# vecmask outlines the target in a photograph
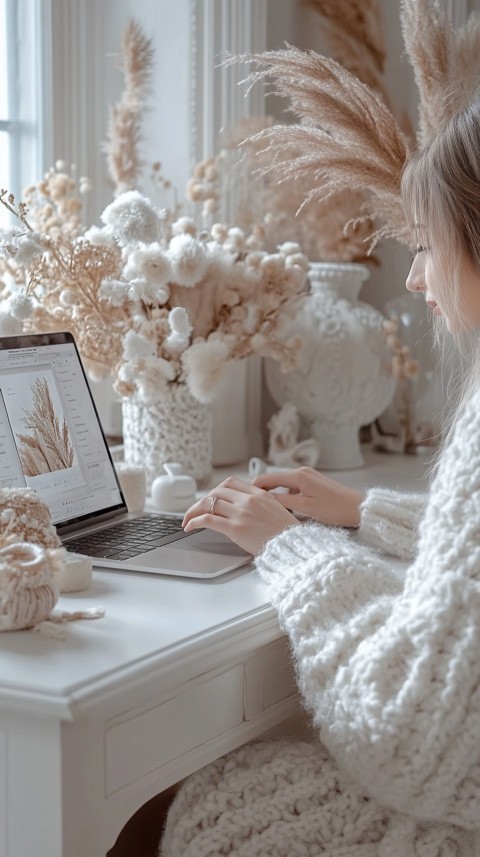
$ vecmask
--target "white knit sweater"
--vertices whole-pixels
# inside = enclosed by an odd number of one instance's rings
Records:
[[[255,565],[267,584],[282,627],[290,638],[300,689],[322,741],[248,744],[190,776],[181,787],[169,813],[160,853],[164,857],[469,857],[480,855],[480,391],[464,410],[427,495],[400,494],[382,488],[369,491],[361,508],[361,525],[356,535],[311,523],[294,526],[268,542]],[[384,554],[393,554],[412,562],[402,576]]]
[[[480,831],[480,391],[465,406],[426,498],[382,489],[370,490],[361,508],[361,522],[358,536],[312,523],[292,527],[267,543],[257,562],[258,572],[267,583],[282,627],[290,638],[300,689],[321,739],[343,771],[360,789],[386,806],[419,822],[451,823],[469,831]],[[360,542],[358,538],[388,553],[413,559],[401,580],[387,559]]]

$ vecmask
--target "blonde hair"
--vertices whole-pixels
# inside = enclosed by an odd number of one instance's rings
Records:
[[[426,248],[434,261],[436,275],[435,290],[448,317],[453,336],[447,336],[444,319],[435,320],[435,339],[445,361],[453,343],[458,356],[456,362],[458,370],[453,380],[454,389],[450,389],[448,399],[454,398],[456,408],[451,408],[448,423],[453,423],[454,415],[480,380],[480,337],[478,329],[473,329],[461,300],[461,266],[467,263],[478,276],[480,290],[480,90],[470,104],[453,116],[427,145],[413,154],[406,164],[402,174],[401,193],[412,236],[412,243]]]

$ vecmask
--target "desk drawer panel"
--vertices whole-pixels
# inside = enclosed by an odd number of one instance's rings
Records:
[[[242,723],[243,719],[243,665],[238,665],[222,674],[214,677],[155,707],[140,713],[130,712],[129,718],[109,727],[105,737],[106,767],[106,787],[108,795],[134,782],[180,755],[196,748]]]
[[[263,706],[265,711],[272,706],[297,693],[297,686],[290,648],[286,639],[272,646],[266,647],[263,656]]]

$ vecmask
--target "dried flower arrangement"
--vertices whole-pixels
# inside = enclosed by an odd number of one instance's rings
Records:
[[[75,179],[59,161],[38,184],[27,189],[25,200],[17,204],[5,189],[0,191],[0,201],[17,219],[17,226],[0,231],[0,274],[4,300],[0,318],[0,332],[69,330],[74,334],[89,375],[95,379],[113,376],[117,392],[123,396],[137,396],[145,402],[155,399],[166,385],[186,383],[193,397],[204,403],[212,401],[229,361],[255,354],[279,360],[285,370],[295,366],[302,344],[297,336],[283,342],[282,328],[298,297],[306,291],[309,262],[296,242],[284,242],[267,253],[262,228],[253,228],[250,233],[218,223],[199,232],[191,218],[180,215],[175,199],[170,207],[160,209],[136,189],[143,163],[139,155],[141,124],[153,61],[152,45],[133,20],[125,30],[123,41],[124,94],[111,111],[106,148],[108,170],[114,184],[114,200],[101,214],[102,226],[85,229],[81,221],[81,194],[89,191],[88,179]],[[153,165],[154,182],[164,190],[172,190],[161,175],[160,164]]]
[[[306,288],[308,260],[294,243],[280,245],[276,253],[266,253],[257,234],[248,236],[239,229],[216,224],[210,231],[198,233],[192,220],[183,216],[167,227],[165,215],[137,190],[122,193],[101,213],[102,226],[70,234],[50,234],[32,229],[24,203],[18,205],[6,191],[0,191],[0,202],[18,217],[19,226],[0,232],[0,253],[23,287],[10,293],[0,317],[0,332],[7,333],[22,330],[69,330],[74,334],[90,375],[94,378],[114,376],[116,390],[123,396],[137,395],[146,402],[158,397],[163,385],[185,383],[194,397],[203,402],[211,402],[229,361],[254,354],[278,359],[286,370],[293,366],[302,347],[298,336],[282,342],[282,328],[287,312]],[[56,223],[56,200],[47,198],[45,204],[55,210],[51,216]],[[35,209],[35,220],[45,223],[45,213]]]
[[[276,93],[287,99],[297,121],[290,125],[278,124],[254,134],[253,141],[274,155],[268,170],[282,180],[308,179],[310,189],[303,202],[329,200],[333,210],[335,195],[355,191],[365,195],[363,208],[355,222],[374,223],[369,236],[369,252],[382,237],[392,237],[408,245],[410,238],[399,194],[401,172],[410,149],[409,139],[377,92],[333,59],[287,45],[286,49],[233,58],[227,62],[249,62],[258,68],[246,78],[250,87],[258,80],[273,79]],[[419,94],[419,128],[416,141],[422,145],[447,117],[469,99],[477,83],[480,63],[480,17],[472,12],[464,26],[455,30],[446,14],[434,0],[401,0],[400,15],[406,54],[414,72]]]

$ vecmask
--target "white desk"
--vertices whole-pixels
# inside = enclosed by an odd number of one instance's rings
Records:
[[[242,569],[220,579],[201,581],[103,571],[94,571],[94,583],[88,592],[62,598],[59,606],[71,609],[104,605],[107,617],[96,621],[79,621],[66,626],[66,640],[56,640],[26,631],[0,634],[0,857],[103,857],[128,819],[150,798],[194,770],[290,716],[298,705],[286,640],[281,635],[265,589],[255,573]],[[367,469],[333,474],[352,487],[376,483],[415,489],[422,487],[423,462],[413,457],[370,455]]]

